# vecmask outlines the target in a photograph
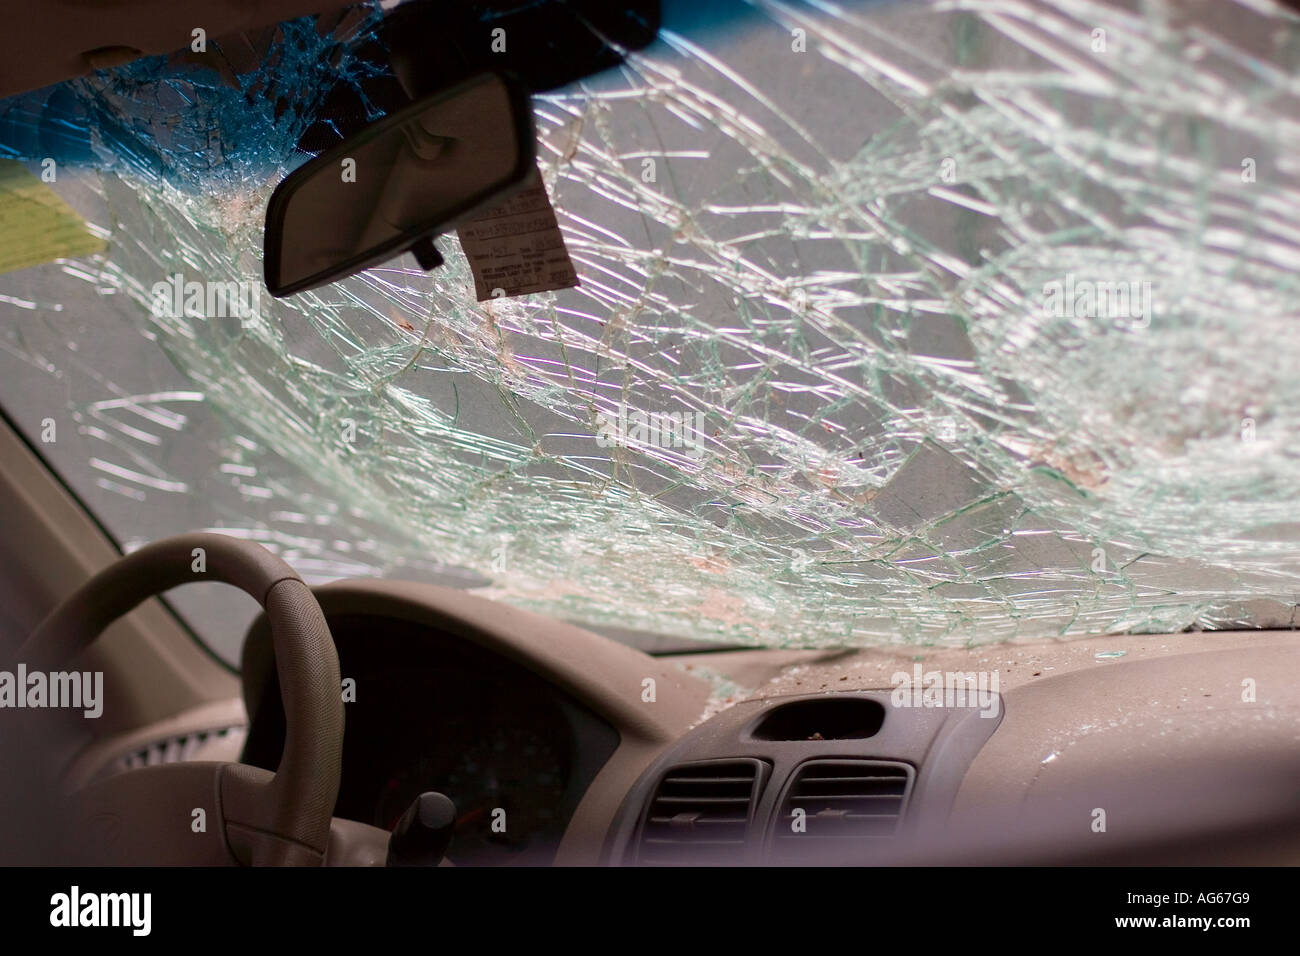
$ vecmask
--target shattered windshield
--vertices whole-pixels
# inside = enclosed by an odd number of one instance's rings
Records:
[[[252,537],[283,556],[311,581],[370,575],[437,580],[581,623],[715,641],[780,646],[948,643],[1239,626],[1291,626],[1296,598],[1300,331],[1300,24],[1268,0],[1106,3],[1077,0],[848,3],[756,1],[666,5],[661,38],[614,70],[534,99],[540,170],[579,281],[571,288],[481,301],[454,232],[438,240],[447,265],[426,274],[411,256],[282,301],[260,292],[262,221],[270,190],[306,156],[296,148],[329,86],[364,88],[366,64],[354,56],[382,12],[376,5],[328,22],[294,21],[210,56],[147,59],[0,103],[0,345],[0,400],[10,418],[125,548],[199,527]],[[248,314],[231,318],[156,307],[158,283],[235,283]],[[183,591],[176,602],[221,655],[234,657],[247,616]]]

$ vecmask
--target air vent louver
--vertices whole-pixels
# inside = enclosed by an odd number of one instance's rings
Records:
[[[842,854],[851,856],[886,842],[895,835],[902,820],[913,777],[912,768],[905,764],[874,761],[818,759],[799,766],[783,798],[775,827],[775,849],[780,857],[818,857],[824,859]]]
[[[743,759],[686,764],[674,767],[662,778],[647,809],[638,845],[637,862],[643,865],[716,865],[743,862],[747,838],[754,807],[767,765],[758,760]]]
[[[169,763],[186,762],[192,759],[199,750],[217,740],[228,740],[232,747],[238,747],[242,742],[246,729],[242,726],[214,728],[157,740],[120,756],[101,772],[101,777],[129,770]]]

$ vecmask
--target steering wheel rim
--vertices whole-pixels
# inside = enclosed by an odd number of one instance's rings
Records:
[[[147,599],[182,584],[211,580],[236,586],[260,602],[269,621],[287,730],[280,762],[275,773],[236,763],[170,764],[117,774],[80,792],[80,816],[88,825],[89,857],[112,856],[115,849],[147,858],[130,862],[230,862],[260,865],[322,865],[340,781],[344,717],[338,656],[324,616],[312,592],[287,563],[254,542],[214,533],[191,533],[160,540],[136,550],[93,576],[52,611],[21,647],[16,658],[32,670],[54,671],[94,642],[109,625]],[[190,832],[213,833],[213,839],[187,841],[182,833],[151,833],[151,828],[180,825]],[[205,829],[197,831],[189,824],[196,809],[204,810]]]

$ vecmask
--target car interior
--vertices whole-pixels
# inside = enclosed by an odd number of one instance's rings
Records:
[[[0,631],[0,862],[7,865],[453,867],[1288,865],[1300,862],[1300,646],[1295,633],[1299,555],[1295,305],[1300,259],[1300,16],[1276,2],[732,2],[193,0],[112,5],[0,2]]]

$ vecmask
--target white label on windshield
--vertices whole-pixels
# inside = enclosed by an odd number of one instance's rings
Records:
[[[477,300],[516,296],[578,286],[579,282],[540,175],[534,172],[524,187],[500,205],[459,226],[457,232],[473,273]]]

